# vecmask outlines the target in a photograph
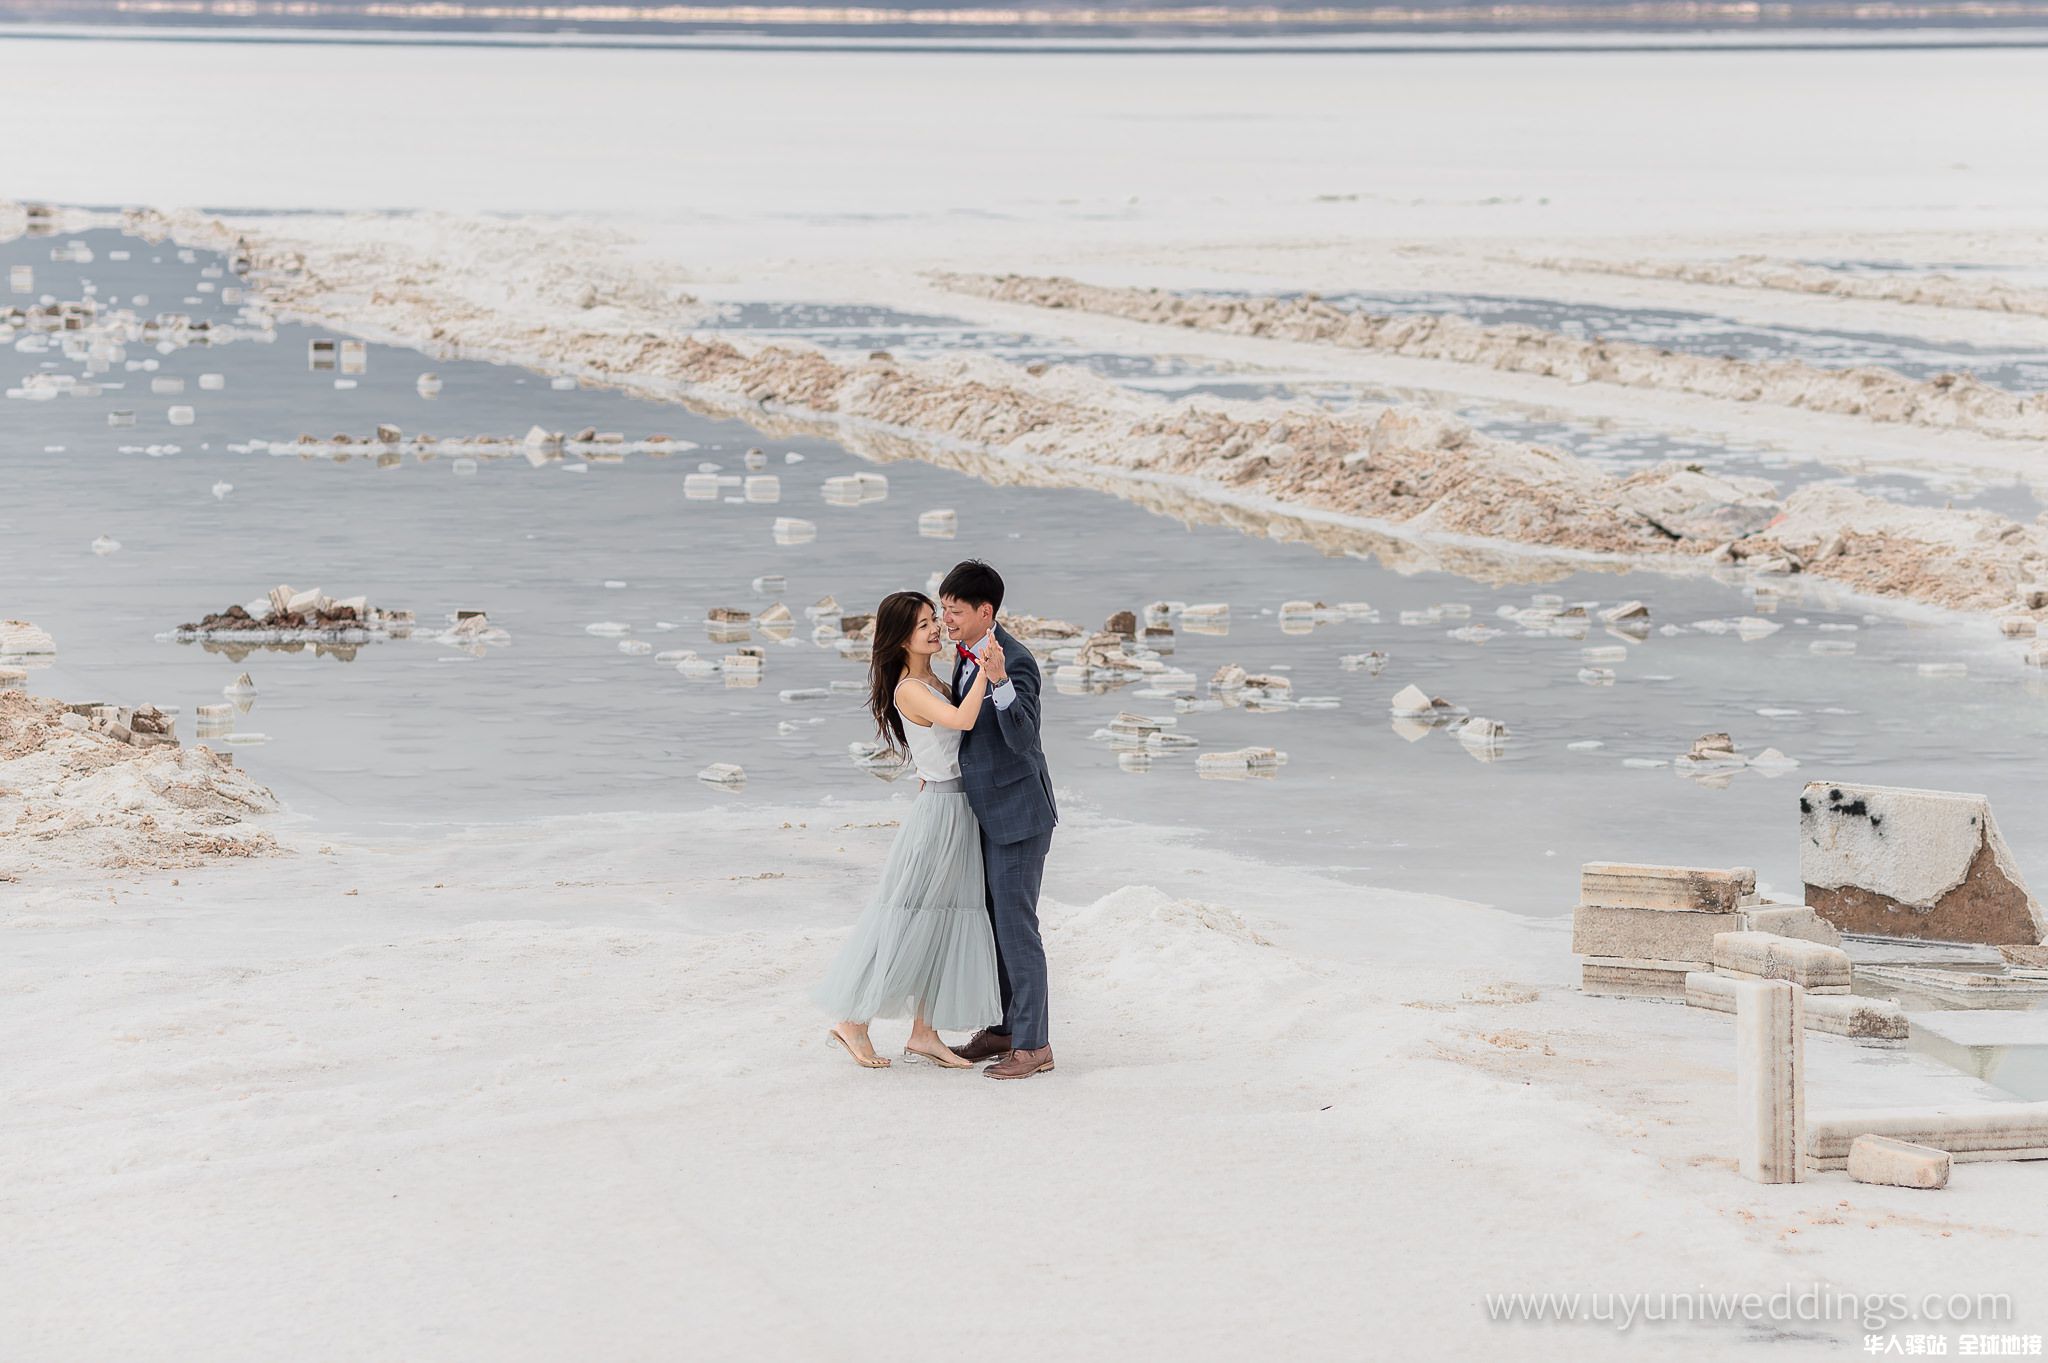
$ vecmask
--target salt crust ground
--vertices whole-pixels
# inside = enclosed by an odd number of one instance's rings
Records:
[[[1202,850],[1173,835],[1081,814],[1059,835],[1046,894],[1059,1070],[1021,1086],[906,1066],[871,1075],[829,1049],[804,994],[855,913],[903,810],[900,800],[676,817],[608,817],[433,832],[382,846],[307,843],[294,861],[26,885],[1,905],[0,1025],[11,1097],[0,1114],[0,1335],[21,1358],[819,1359],[958,1354],[984,1358],[1559,1357],[1845,1356],[1859,1334],[1853,1323],[1772,1329],[1490,1325],[1480,1295],[1495,1291],[2012,1291],[2029,1325],[2048,1191],[2038,1165],[1967,1165],[1941,1194],[1862,1187],[1835,1173],[1777,1189],[1741,1181],[1728,1143],[1733,1033],[1723,1015],[1576,995],[1564,931],[1453,900],[1359,889]],[[1815,1035],[1808,1047],[1815,1106],[1968,1099],[1980,1086],[1917,1057]]]

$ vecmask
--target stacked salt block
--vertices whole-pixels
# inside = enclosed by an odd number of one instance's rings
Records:
[[[1834,783],[1811,783],[1800,797],[1801,869],[1806,904],[1840,930],[1861,934],[1993,945],[2048,942],[2048,918],[2028,889],[1982,795]]]
[[[180,746],[174,733],[175,719],[154,705],[131,708],[92,703],[66,705],[67,727],[99,734],[112,740],[136,747]],[[69,716],[78,716],[77,722],[69,722]]]
[[[1715,936],[1742,928],[1742,907],[1755,899],[1755,872],[1749,868],[1714,869],[1614,863],[1587,863],[1582,867],[1581,897],[1573,918],[1573,951],[1582,956],[1582,991],[1592,994],[1684,1000],[1686,974],[1711,970]]]
[[[1769,1184],[1801,1182],[1804,1176],[1803,995],[1799,987],[1782,980],[1739,981],[1736,986],[1736,1055],[1738,1157],[1741,1174],[1757,1182]]]
[[[1857,1182],[1920,1189],[1940,1189],[1947,1185],[1953,1157],[1946,1151],[1876,1135],[1866,1134],[1855,1139],[1851,1144],[1847,1167],[1850,1177]]]
[[[1846,994],[1809,994],[1804,1001],[1804,1024],[1807,1029],[1848,1037],[1865,1043],[1884,1046],[1902,1045],[1909,1037],[1909,1024],[1903,1009],[1895,1002]],[[1735,1013],[1742,977],[1712,972],[1689,972],[1685,977],[1685,1002],[1692,1007],[1729,1014]]]
[[[2048,1101],[1913,1109],[1868,1110],[1815,1116],[1806,1131],[1806,1159],[1809,1169],[1838,1170],[1848,1167],[1853,1146],[1861,1137],[1876,1136],[1946,1152],[1954,1162],[2048,1159]]]

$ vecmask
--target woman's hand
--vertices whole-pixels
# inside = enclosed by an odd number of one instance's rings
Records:
[[[1007,680],[1004,650],[991,631],[982,663],[982,671],[987,675],[991,689]]]

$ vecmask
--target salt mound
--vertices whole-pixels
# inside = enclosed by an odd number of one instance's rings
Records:
[[[1258,961],[1271,944],[1237,912],[1195,901],[1176,899],[1151,886],[1127,886],[1048,922],[1048,953],[1060,959],[1070,975],[1140,992],[1163,986],[1177,989],[1243,985],[1247,965]],[[1273,952],[1275,969],[1289,958]]]
[[[0,783],[6,787],[0,809],[14,811],[11,823],[0,823],[0,882],[18,882],[35,875],[103,869],[170,869],[196,867],[218,858],[281,855],[284,849],[253,822],[280,809],[274,794],[206,747],[155,746],[141,749],[96,733],[75,731],[62,725],[63,704],[13,691],[0,691]]]

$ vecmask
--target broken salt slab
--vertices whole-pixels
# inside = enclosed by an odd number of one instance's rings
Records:
[[[168,408],[167,419],[172,426],[189,426],[194,424],[196,420],[196,413],[194,408],[188,405],[175,405]]]
[[[1622,645],[1587,646],[1581,650],[1581,659],[1587,663],[1608,663],[1625,661],[1628,656],[1628,648]]]
[[[1929,677],[1967,677],[1967,664],[1959,662],[1917,663],[1916,669],[1917,675]]]
[[[918,520],[918,532],[921,537],[948,539],[954,538],[957,532],[957,517],[955,511],[948,509],[940,509],[921,513]]]
[[[817,528],[814,522],[796,518],[777,518],[772,528],[773,539],[777,544],[787,546],[812,542],[816,538]]]
[[[222,694],[229,697],[252,696],[257,693],[257,687],[249,673],[244,672],[222,689]]]
[[[767,465],[767,456],[764,450],[755,447],[747,450],[743,457],[744,466],[749,470],[757,472],[765,469]]]
[[[751,590],[757,594],[779,596],[786,592],[787,588],[786,578],[779,574],[770,574],[754,578],[751,583]]]
[[[1341,656],[1339,662],[1342,669],[1348,671],[1366,671],[1370,675],[1378,675],[1387,662],[1387,654],[1379,651],[1371,651],[1366,653]]]
[[[220,391],[224,389],[226,384],[225,375],[218,373],[203,373],[198,376],[198,386],[201,390],[210,391]]]
[[[119,551],[121,547],[120,542],[104,535],[95,539],[90,545],[91,549],[96,555],[107,556]]]
[[[1797,768],[1800,764],[1797,760],[1788,756],[1772,746],[1749,758],[1748,763],[1749,767],[1770,771],[1787,771]]]
[[[434,397],[442,391],[443,383],[437,374],[427,372],[419,375],[416,381],[416,390],[420,396],[428,398]]]
[[[617,643],[618,651],[624,654],[636,656],[645,656],[652,652],[652,644],[644,640],[632,639],[622,639]]]
[[[695,473],[684,475],[684,495],[687,500],[718,500],[722,494],[721,480],[717,474]]]
[[[784,702],[795,703],[829,699],[832,693],[828,688],[793,688],[779,691],[779,699]]]
[[[578,386],[578,380],[571,376],[555,376],[550,379],[550,388],[554,391],[575,391]]]
[[[452,474],[456,476],[473,476],[477,474],[479,466],[475,459],[466,457],[453,460],[450,466]]]
[[[744,784],[746,778],[743,768],[737,764],[723,763],[714,763],[701,770],[696,776],[699,781],[714,785],[735,786]]]
[[[586,625],[585,629],[588,634],[607,637],[631,634],[631,627],[626,623],[610,621],[602,621]]]
[[[184,393],[185,385],[184,379],[177,377],[156,377],[151,380],[151,392],[156,395],[172,395]]]
[[[1627,758],[1622,761],[1625,767],[1646,769],[1664,767],[1668,763],[1662,759],[1640,758]]]
[[[1566,745],[1568,751],[1594,751],[1604,748],[1604,742],[1600,740],[1581,740],[1571,742]]]
[[[1597,686],[1612,686],[1616,680],[1616,673],[1612,668],[1600,667],[1583,667],[1578,670],[1577,679],[1583,684]]]

